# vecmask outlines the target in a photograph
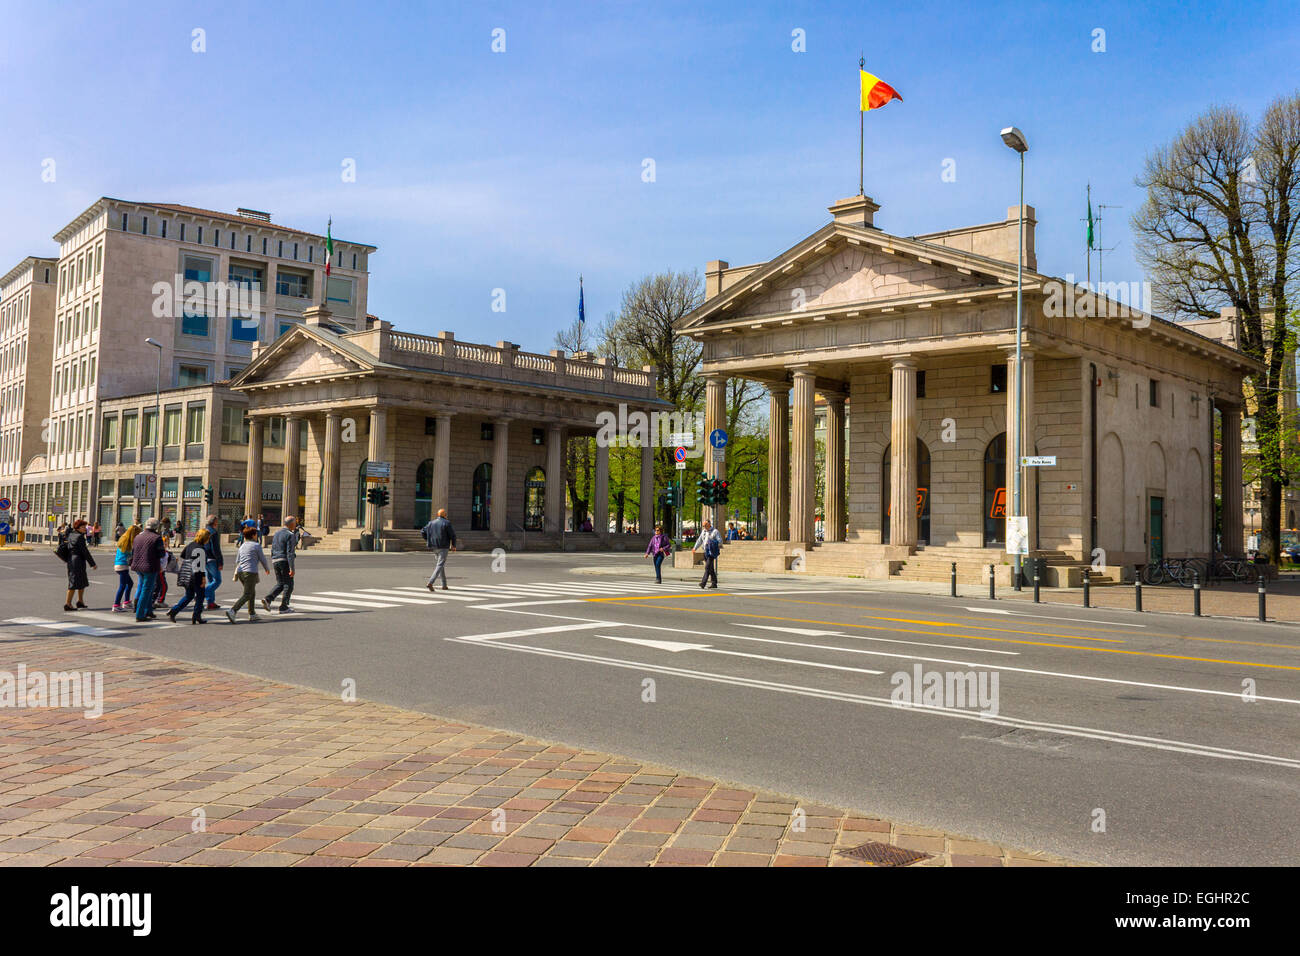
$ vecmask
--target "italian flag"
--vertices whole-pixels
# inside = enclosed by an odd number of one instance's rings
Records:
[[[332,226],[332,216],[327,223],[327,236],[325,246],[325,262],[326,266],[325,271],[325,277],[329,279],[331,272],[333,249],[332,234],[331,236]]]

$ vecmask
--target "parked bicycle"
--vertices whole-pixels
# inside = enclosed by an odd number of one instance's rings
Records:
[[[1147,564],[1142,571],[1142,580],[1147,585],[1160,585],[1167,581],[1175,583],[1182,587],[1189,588],[1197,581],[1205,582],[1206,563],[1202,559],[1188,558],[1170,558],[1166,557],[1157,562]]]

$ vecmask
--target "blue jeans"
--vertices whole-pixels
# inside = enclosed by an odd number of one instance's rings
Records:
[[[661,583],[661,567],[665,558],[664,552],[657,552],[653,557],[654,566],[656,577],[656,581]]]
[[[151,613],[158,576],[158,572],[139,572],[135,610],[137,621],[143,621]]]
[[[193,600],[195,604],[192,619],[197,622],[201,619],[201,614],[204,604],[204,589],[201,582],[201,578],[187,588],[183,598],[170,609],[170,615],[176,615],[182,610]]]
[[[131,593],[133,586],[133,581],[128,570],[118,571],[119,579],[119,586],[114,601],[114,605],[129,604],[131,601]]]
[[[207,577],[207,582],[205,597],[207,603],[215,603],[215,595],[216,591],[222,582],[222,574],[216,562],[209,560],[206,565]]]

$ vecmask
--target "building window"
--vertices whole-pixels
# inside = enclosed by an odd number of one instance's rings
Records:
[[[222,406],[222,442],[227,444],[244,445],[248,444],[248,426],[244,407],[227,403]]]
[[[213,238],[214,239],[213,243],[214,247],[219,247],[220,243],[220,236],[219,229],[214,229]]]
[[[494,426],[490,423],[481,423],[481,440],[486,441],[490,441],[494,439]]]
[[[137,441],[137,434],[138,416],[136,412],[123,413],[122,419],[121,440],[123,449],[132,449],[136,447]]]
[[[1149,405],[1152,407],[1159,407],[1159,381],[1152,378],[1149,382]]]
[[[262,254],[267,256],[268,252],[268,239],[264,237],[262,240]]]
[[[545,434],[543,428],[532,428],[532,443],[536,446],[541,446],[545,444]]]
[[[166,238],[167,234],[167,220],[160,220],[160,234],[161,238]]]
[[[207,337],[209,333],[209,317],[204,314],[199,314],[186,311],[183,315],[182,322],[182,334],[190,336]]]
[[[208,379],[207,369],[203,366],[187,365],[180,365],[178,369],[177,382],[178,387],[185,387],[206,384]]]
[[[102,438],[102,448],[105,450],[115,450],[117,446],[119,421],[117,416],[105,416],[103,421]]]
[[[142,220],[142,224],[141,233],[144,235],[148,235],[148,217],[143,215]]]
[[[284,446],[285,440],[285,419],[281,417],[268,417],[265,432],[264,446],[280,448]]]
[[[182,221],[179,225],[179,241],[185,241],[185,236],[186,224]]]
[[[922,398],[926,397],[926,372],[923,370],[918,370],[916,377],[916,398]]]
[[[278,248],[277,257],[282,258],[284,257],[284,244],[283,240],[278,240]]]
[[[179,445],[181,438],[181,408],[169,408],[164,410],[164,445],[169,446]]]
[[[276,291],[278,295],[300,298],[308,298],[310,294],[309,285],[310,281],[308,276],[281,270],[277,272]]]
[[[203,240],[203,226],[197,226],[197,237],[196,242],[201,245]]]
[[[146,448],[151,448],[156,446],[157,442],[157,410],[149,410],[144,413],[142,423],[142,446]]]
[[[260,267],[230,264],[228,274],[230,282],[239,284],[248,287],[260,289],[263,282],[263,271]]]
[[[246,251],[251,253],[252,245],[252,238],[251,234],[246,236]]]
[[[351,279],[330,277],[327,281],[326,297],[328,302],[336,302],[350,305],[352,297],[352,284]]]
[[[257,317],[232,317],[230,325],[230,336],[232,341],[251,342],[256,342],[258,337],[259,321]]]
[[[298,260],[298,247],[299,245],[296,241],[293,245],[293,258],[295,261]]]
[[[122,213],[121,220],[121,231],[128,231],[128,213]]]
[[[1004,393],[1007,391],[1008,371],[1006,364],[994,364],[991,369],[991,380],[990,393]]]
[[[436,436],[437,417],[430,416],[425,416],[424,433],[427,436]]]
[[[280,320],[278,327],[278,336],[282,336],[299,323],[289,320]]]
[[[211,282],[212,268],[212,260],[193,256],[185,256],[184,261],[184,276],[186,281],[194,281],[206,283]]]
[[[187,444],[203,444],[205,440],[205,405],[192,405],[187,408],[186,439]]]
[[[357,254],[354,253],[352,256],[352,269],[355,270],[357,269]]]

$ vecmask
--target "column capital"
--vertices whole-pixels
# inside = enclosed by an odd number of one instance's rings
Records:
[[[334,410],[324,412],[327,420],[339,421],[343,417],[341,412]]]
[[[899,354],[888,357],[892,369],[907,368],[915,369],[917,365],[917,361],[914,355],[908,354]]]
[[[788,381],[764,383],[769,394],[788,394],[792,388],[792,384]]]
[[[731,376],[724,372],[718,371],[707,371],[701,373],[701,377],[707,382],[726,382]]]
[[[1022,359],[1033,359],[1035,350],[1031,344],[1022,343],[1020,347],[1020,352]],[[1006,353],[1009,361],[1015,361],[1017,349],[1015,344],[1010,345],[1001,346],[1002,350]]]
[[[796,379],[805,378],[810,378],[815,379],[816,373],[814,368],[810,365],[802,365],[788,368],[790,372]]]

